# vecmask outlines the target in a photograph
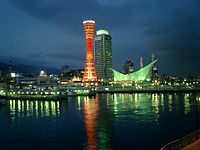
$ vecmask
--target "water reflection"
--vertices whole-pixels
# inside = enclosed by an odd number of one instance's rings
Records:
[[[110,97],[106,97],[106,95],[101,95],[101,102],[98,96],[97,97],[93,97],[91,98],[85,97],[83,103],[83,107],[84,119],[86,131],[87,138],[86,147],[87,150],[103,149],[107,149],[107,150],[111,149],[111,131],[112,133],[111,124],[111,116],[107,107],[107,103],[106,99]]]
[[[157,118],[160,112],[163,111],[163,107],[164,103],[163,96],[162,94],[141,94],[138,93],[134,94],[115,94],[111,96],[111,94],[108,102],[108,106],[113,110],[115,118],[118,119],[123,118],[127,119],[126,118],[132,119],[130,118],[137,119],[139,120],[137,121],[142,121],[140,120],[146,121],[149,119],[149,115],[155,114],[156,119]],[[146,120],[144,119],[147,118]],[[151,121],[153,120],[152,118]]]
[[[196,129],[195,126],[195,120],[198,115],[196,110],[198,110],[195,99],[198,99],[195,94],[168,93],[164,94],[158,93],[151,94],[139,93],[134,94],[101,94],[95,97],[72,97],[65,101],[14,100],[9,100],[7,106],[2,109],[5,113],[5,117],[1,117],[0,122],[5,118],[10,118],[8,122],[10,124],[4,126],[7,137],[8,138],[3,140],[8,143],[11,142],[6,139],[19,139],[18,142],[20,142],[22,136],[31,146],[32,142],[37,142],[39,137],[43,135],[43,141],[40,139],[39,143],[44,144],[49,143],[49,138],[53,141],[49,147],[53,146],[68,147],[74,149],[85,149],[89,150],[102,149],[145,149],[147,144],[150,149],[159,149],[164,144],[171,140],[184,135]]]
[[[194,94],[184,94],[178,93],[180,94],[174,93],[170,94],[168,93],[164,94],[160,93],[150,94],[140,93],[136,93],[134,94],[118,94],[108,95],[107,94],[105,98],[100,97],[101,101],[100,105],[103,105],[101,104],[106,98],[106,108],[107,106],[109,110],[112,110],[114,118],[118,120],[122,119],[126,120],[127,119],[135,119],[139,122],[154,122],[158,125],[160,121],[159,118],[167,113],[167,114],[174,113],[182,113],[186,114],[190,112],[193,108],[194,103],[195,102],[190,99],[194,99]]]
[[[92,98],[87,97],[85,98],[84,99],[83,108],[84,116],[84,120],[86,129],[87,139],[86,149],[88,150],[92,150],[97,148],[97,138],[96,134],[97,122],[99,108],[99,104],[98,97],[94,98],[96,97]]]
[[[8,100],[8,104],[10,115],[11,120],[14,122],[18,119],[22,119],[25,117],[31,117],[36,119],[40,118],[49,117],[59,117],[60,115],[60,102],[58,101],[47,101],[29,100]]]

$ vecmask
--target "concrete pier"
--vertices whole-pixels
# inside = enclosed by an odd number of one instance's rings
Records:
[[[199,139],[194,142],[181,149],[182,150],[200,150],[200,139]]]

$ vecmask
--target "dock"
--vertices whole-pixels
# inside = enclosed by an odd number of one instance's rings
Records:
[[[97,93],[175,93],[180,92],[189,93],[200,92],[200,88],[193,87],[189,87],[173,86],[98,86],[96,89]]]
[[[200,148],[200,130],[198,130],[185,136],[180,138],[180,139],[175,140],[167,144],[159,150],[199,150]]]
[[[199,139],[194,142],[181,149],[182,150],[200,150],[200,139]]]

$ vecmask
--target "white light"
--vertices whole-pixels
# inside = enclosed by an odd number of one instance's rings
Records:
[[[11,73],[11,77],[16,77],[16,74],[15,73]]]
[[[105,88],[106,91],[109,91],[109,88]]]
[[[87,20],[82,22],[84,23],[82,24],[89,23],[95,23],[95,21],[91,20]]]

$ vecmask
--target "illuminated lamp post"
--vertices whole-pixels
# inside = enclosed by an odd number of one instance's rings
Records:
[[[97,79],[96,70],[94,65],[94,61],[92,47],[94,33],[94,29],[95,21],[91,20],[85,20],[87,21],[83,21],[84,29],[86,40],[86,59],[84,72],[83,81],[85,83],[97,83]]]

